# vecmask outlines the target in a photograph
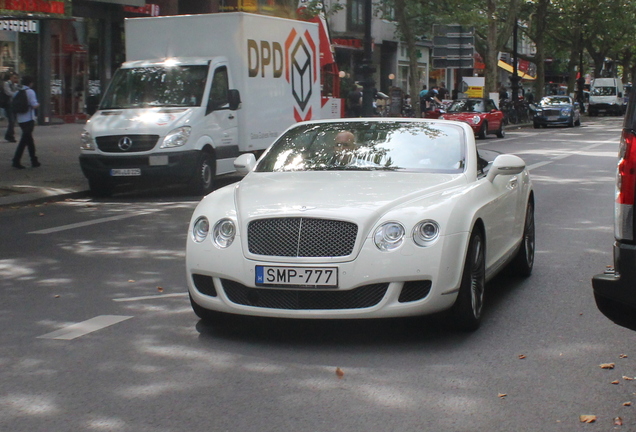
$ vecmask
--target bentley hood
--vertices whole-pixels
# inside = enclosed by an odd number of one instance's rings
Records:
[[[234,199],[241,225],[255,218],[288,216],[317,217],[352,221],[361,226],[368,226],[373,224],[383,215],[396,208],[408,206],[412,203],[417,202],[418,207],[440,203],[451,196],[445,192],[459,189],[467,183],[464,174],[436,174],[385,172],[322,172],[285,173],[250,173],[234,188]]]

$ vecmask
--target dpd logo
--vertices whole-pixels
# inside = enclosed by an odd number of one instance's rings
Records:
[[[285,74],[286,80],[290,83],[293,96],[297,104],[294,108],[294,116],[297,121],[303,121],[312,119],[312,106],[307,110],[307,106],[311,100],[313,83],[318,79],[317,72],[317,51],[316,44],[307,30],[302,36],[293,29],[285,42]]]

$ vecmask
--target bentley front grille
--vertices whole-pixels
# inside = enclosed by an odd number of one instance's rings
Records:
[[[339,310],[368,308],[377,305],[385,295],[389,285],[388,283],[366,285],[350,290],[309,290],[287,289],[260,289],[247,287],[237,282],[222,279],[223,289],[230,301],[237,304],[261,308],[295,310]]]
[[[248,224],[248,243],[250,252],[257,255],[288,257],[337,257],[350,255],[353,251],[357,233],[357,225],[350,222],[333,220],[293,217],[287,218],[275,218],[254,220]]]

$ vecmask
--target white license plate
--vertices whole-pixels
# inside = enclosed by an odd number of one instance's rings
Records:
[[[139,168],[131,168],[129,169],[111,169],[110,171],[110,175],[114,177],[117,176],[141,176],[141,169]]]
[[[548,116],[547,119],[549,121],[554,121],[559,120],[560,117],[558,116]]]
[[[272,266],[256,266],[256,284],[262,286],[279,286],[283,285],[296,286],[326,287],[335,288],[338,286],[338,276],[337,267],[294,267]]]

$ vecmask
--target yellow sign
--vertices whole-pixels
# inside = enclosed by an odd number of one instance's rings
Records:
[[[469,86],[466,92],[465,92],[467,97],[470,98],[483,98],[483,93],[484,87],[480,86]]]

